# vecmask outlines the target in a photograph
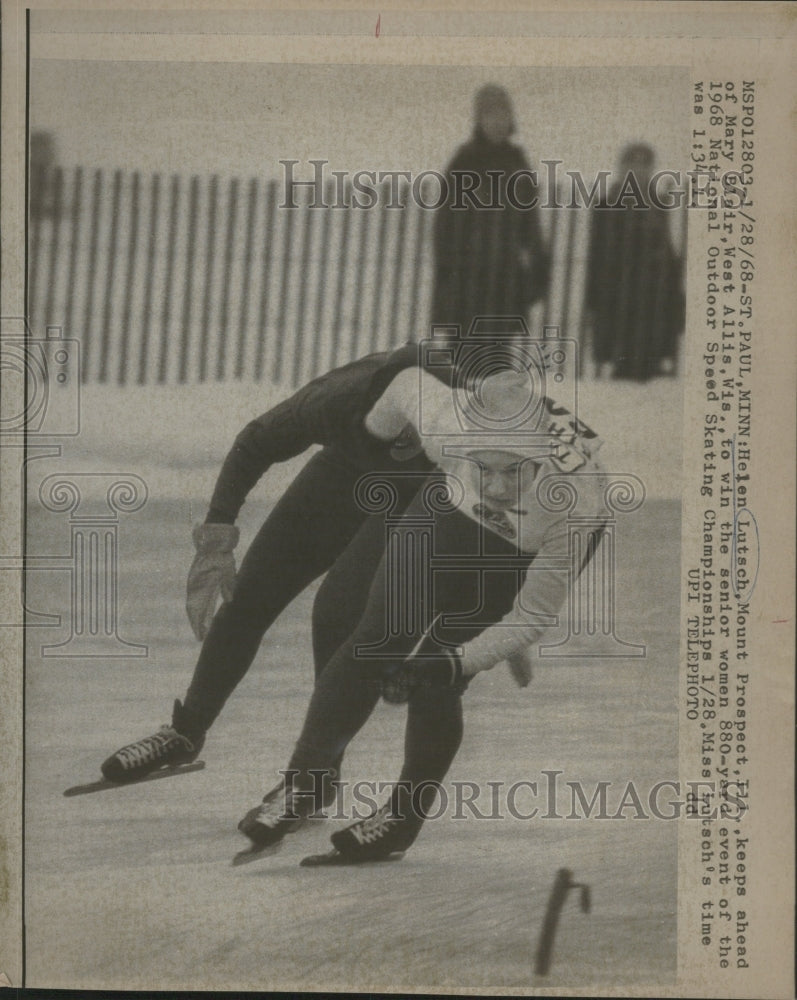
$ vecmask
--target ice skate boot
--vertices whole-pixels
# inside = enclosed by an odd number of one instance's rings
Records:
[[[361,863],[399,860],[417,837],[421,824],[419,819],[396,815],[392,803],[388,802],[368,818],[360,820],[331,836],[333,850],[323,855],[314,855],[304,858],[300,864],[307,867],[330,865],[348,865]]]
[[[259,822],[258,818],[265,807],[269,807],[277,801],[282,802],[285,794],[285,780],[283,776],[274,787],[267,792],[260,803],[249,810],[237,825],[238,830],[248,836],[250,829],[258,829],[253,825]],[[295,823],[284,831],[287,833],[296,830],[303,824],[304,819],[296,816]]]
[[[297,818],[295,824],[285,831],[291,833],[299,829],[308,819],[325,818],[324,810],[334,804],[337,792],[336,781],[339,771],[339,766],[321,771],[315,771],[311,772],[315,784],[314,791],[303,793],[304,795],[313,796],[313,807],[310,813]],[[238,829],[245,834],[250,823],[256,821],[256,817],[263,805],[267,805],[284,795],[285,785],[285,777],[283,774],[277,784],[266,793],[260,804],[250,809],[244,817],[238,822]],[[317,791],[319,784],[322,790]]]
[[[240,865],[249,863],[274,852],[280,845],[287,834],[297,829],[315,808],[315,798],[312,792],[304,792],[283,787],[279,793],[274,795],[249,812],[238,825],[239,830],[247,836],[251,842],[248,848],[238,852],[233,859],[233,865]]]
[[[191,729],[187,715],[178,699],[174,704],[172,723],[162,726],[158,732],[121,748],[105,760],[101,766],[101,772],[106,780],[120,784],[136,782],[157,769],[191,763],[196,760],[204,744],[205,732]]]
[[[270,793],[261,804],[248,812],[238,825],[238,829],[247,836],[259,850],[277,843],[288,833],[298,828],[306,819],[314,805],[309,797],[281,788],[272,795]]]

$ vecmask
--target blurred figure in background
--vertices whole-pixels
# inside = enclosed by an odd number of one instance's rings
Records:
[[[674,374],[679,337],[685,322],[685,301],[682,286],[682,263],[675,253],[670,236],[668,210],[651,203],[649,187],[654,170],[655,154],[650,146],[641,143],[626,146],[620,158],[620,178],[610,191],[606,202],[598,205],[593,213],[588,262],[585,306],[591,323],[593,354],[599,377],[609,374],[616,378],[644,381],[658,375]]]
[[[530,306],[547,294],[549,261],[539,225],[538,208],[532,207],[537,191],[525,153],[509,139],[516,129],[511,99],[504,88],[490,83],[476,92],[474,106],[474,130],[471,139],[459,148],[447,168],[448,199],[437,211],[434,230],[435,274],[432,316],[433,324],[459,324],[463,337],[476,316],[527,317]]]
[[[31,218],[38,218],[53,213],[53,173],[57,163],[55,136],[50,132],[41,130],[31,131],[29,150],[29,203]]]

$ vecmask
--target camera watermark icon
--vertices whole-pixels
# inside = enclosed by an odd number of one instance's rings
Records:
[[[430,337],[420,342],[419,389],[419,431],[422,436],[451,438],[458,430],[466,436],[462,443],[483,439],[485,443],[506,443],[507,437],[529,439],[529,445],[549,422],[551,413],[566,412],[578,419],[579,347],[577,340],[560,337],[558,326],[545,327],[542,338],[532,338],[523,317],[480,316],[475,318],[465,333],[457,326],[435,325]],[[516,377],[514,406],[497,408],[484,398],[485,381],[499,372],[512,372]],[[430,395],[431,384],[425,376],[426,372],[437,373],[452,385],[452,419],[441,419],[437,394]]]
[[[639,508],[646,497],[643,483],[634,475],[604,473],[592,458],[602,442],[577,416],[578,343],[561,339],[553,326],[542,340],[530,339],[526,325],[520,317],[480,317],[463,338],[457,328],[438,328],[422,345],[418,374],[418,437],[427,456],[440,470],[426,479],[418,472],[418,498],[407,507],[399,503],[399,491],[389,475],[372,473],[359,480],[356,496],[360,508],[370,514],[381,513],[385,520],[385,616],[383,636],[354,650],[358,656],[404,657],[409,641],[425,635],[448,647],[437,634],[437,586],[446,572],[465,570],[478,576],[478,608],[458,594],[463,607],[449,608],[438,622],[443,633],[450,626],[473,634],[489,626],[522,629],[526,645],[533,635],[541,656],[645,657],[646,645],[620,639],[616,633],[616,517]],[[479,527],[479,552],[450,550],[438,530],[438,515],[458,508]],[[485,609],[492,574],[503,573],[500,594],[512,582],[521,623],[498,620]],[[485,540],[497,534],[505,543],[503,551],[491,551]],[[549,633],[566,622],[565,638]],[[545,524],[558,535],[553,543],[543,529]],[[546,628],[553,642],[539,642]],[[539,607],[524,607],[524,597]],[[557,610],[559,594],[565,613]]]
[[[34,338],[26,319],[18,317],[0,317],[0,369],[4,385],[2,408],[0,412],[0,439],[72,437],[80,433],[80,345],[77,340],[64,337],[61,326],[47,326],[44,338]]]
[[[0,571],[12,572],[19,578],[38,571],[69,573],[70,582],[70,634],[63,642],[41,645],[41,656],[76,657],[147,656],[148,646],[121,639],[118,626],[118,516],[139,510],[147,500],[147,485],[136,474],[71,473],[46,475],[37,492],[43,508],[53,513],[69,513],[70,553],[34,555],[25,551],[0,555]],[[80,432],[80,343],[64,336],[62,326],[47,326],[44,337],[35,337],[25,317],[0,317],[0,370],[3,386],[0,420],[0,446],[20,450],[19,511],[20,523],[24,524],[24,498],[32,461],[61,456],[63,445],[59,439],[76,437]],[[63,616],[31,610],[23,598],[20,620],[0,622],[0,627],[60,628]],[[6,490],[5,501],[13,503],[11,490]]]

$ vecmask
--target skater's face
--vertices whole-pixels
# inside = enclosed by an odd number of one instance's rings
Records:
[[[539,466],[535,463],[510,452],[498,450],[481,450],[470,455],[473,465],[474,486],[481,491],[481,497],[483,501],[494,508],[507,509],[516,505],[524,491],[533,481],[536,476]]]
[[[482,110],[479,116],[479,123],[483,132],[491,142],[496,143],[504,141],[510,136],[512,128],[512,116],[510,108],[502,104],[495,104]]]

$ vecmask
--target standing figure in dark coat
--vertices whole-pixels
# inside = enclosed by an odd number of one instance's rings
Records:
[[[541,233],[535,201],[538,191],[523,149],[508,140],[515,129],[513,108],[506,90],[491,83],[477,91],[474,108],[475,126],[471,140],[460,147],[447,168],[448,198],[437,211],[435,222],[435,280],[432,321],[437,324],[459,324],[463,337],[476,316],[527,317],[529,307],[547,293],[549,264]]]
[[[650,203],[649,187],[654,165],[654,151],[646,144],[634,144],[624,150],[620,164],[621,180],[610,190],[607,201],[593,210],[585,305],[591,323],[593,355],[599,376],[610,370],[613,377],[644,381],[658,374],[674,374],[679,335],[684,328],[685,302],[682,287],[682,265],[672,246],[669,229],[668,210]]]

